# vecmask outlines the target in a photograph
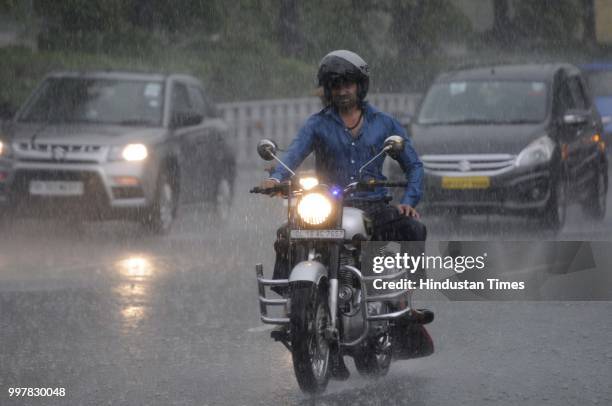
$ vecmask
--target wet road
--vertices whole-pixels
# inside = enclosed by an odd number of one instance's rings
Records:
[[[325,395],[313,400],[300,393],[294,378],[288,351],[268,338],[269,331],[258,322],[253,264],[261,261],[269,273],[274,231],[284,212],[281,203],[262,197],[245,195],[236,205],[234,218],[222,225],[201,209],[187,208],[170,236],[164,238],[144,237],[134,225],[113,223],[86,225],[79,229],[57,222],[19,221],[0,234],[0,404],[141,405],[269,405],[273,404],[370,405],[402,404],[413,405],[488,404],[519,405],[612,404],[612,302],[560,302],[518,303],[451,302],[435,295],[419,302],[434,309],[437,318],[430,328],[438,349],[433,357],[394,363],[388,376],[376,382],[353,375],[348,382],[332,382]],[[430,225],[430,239],[541,239],[549,236],[525,232],[524,220],[490,219],[469,219],[458,231],[432,218]],[[585,223],[577,210],[572,210],[573,217],[558,239],[608,240],[612,229],[612,213],[601,224]],[[8,398],[8,387],[65,387],[66,398]],[[246,190],[259,177],[253,171],[242,171],[239,190]]]

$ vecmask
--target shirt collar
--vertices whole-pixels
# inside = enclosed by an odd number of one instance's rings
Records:
[[[365,119],[369,121],[372,116],[380,112],[379,110],[368,102],[364,100],[363,105]],[[324,114],[327,115],[339,123],[344,126],[344,124],[337,110],[331,106],[327,106],[323,111]]]

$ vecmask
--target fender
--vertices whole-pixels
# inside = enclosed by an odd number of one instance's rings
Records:
[[[295,265],[290,274],[289,279],[289,283],[301,281],[311,282],[318,285],[322,278],[327,276],[326,267],[319,262],[315,261],[302,261]]]

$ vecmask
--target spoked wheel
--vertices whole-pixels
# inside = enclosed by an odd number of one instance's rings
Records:
[[[374,337],[370,338],[362,350],[353,355],[356,368],[362,376],[375,377],[381,377],[387,374],[392,360],[392,349],[391,338],[389,332],[385,331]],[[383,308],[387,307],[383,303]]]
[[[381,377],[386,375],[389,370],[392,357],[391,345],[389,335],[385,334],[380,336],[362,352],[354,356],[355,367],[362,376],[375,377]]]
[[[325,335],[330,319],[325,289],[312,283],[300,283],[291,286],[291,299],[290,320],[292,355],[295,374],[301,390],[307,393],[319,393],[325,390],[329,380],[330,347]]]

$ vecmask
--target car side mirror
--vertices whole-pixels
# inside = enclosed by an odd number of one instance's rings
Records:
[[[578,126],[585,125],[588,121],[589,117],[589,113],[585,111],[581,110],[576,110],[572,109],[565,112],[562,119],[562,123],[569,126]]]
[[[175,112],[172,116],[170,125],[174,128],[178,128],[197,125],[202,123],[204,117],[202,114],[193,112]]]

